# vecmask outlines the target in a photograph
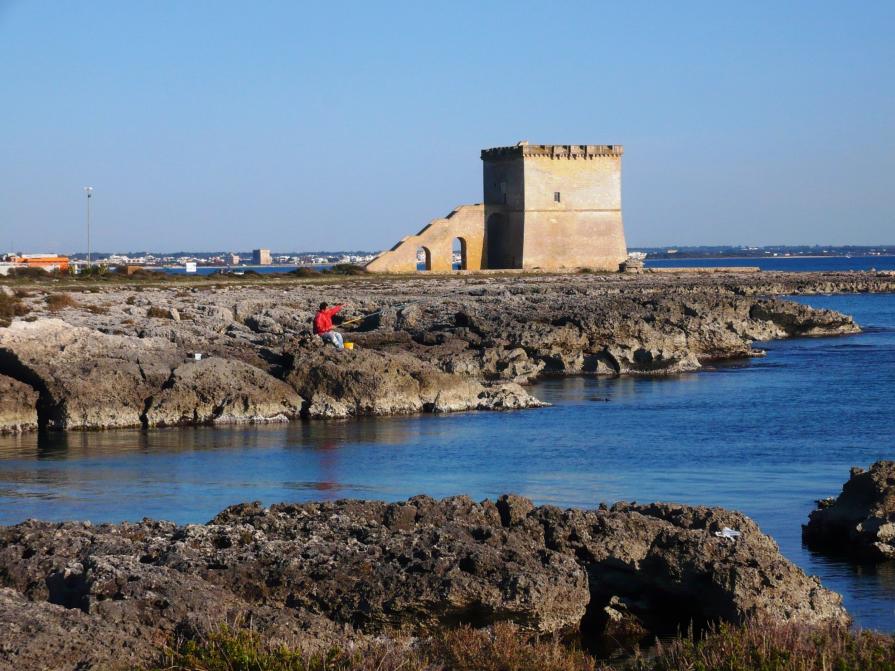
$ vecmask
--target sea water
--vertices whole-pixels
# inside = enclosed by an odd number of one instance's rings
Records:
[[[477,500],[512,491],[554,505],[590,507],[619,500],[666,501],[723,506],[745,512],[776,540],[785,555],[842,596],[859,626],[895,632],[895,563],[864,565],[814,554],[801,545],[800,530],[817,498],[838,494],[852,464],[866,467],[876,459],[895,458],[895,402],[895,294],[799,297],[799,302],[852,314],[865,331],[851,336],[786,340],[763,344],[768,356],[663,379],[549,379],[533,387],[534,393],[553,407],[528,411],[295,423],[281,426],[176,429],[36,435],[0,438],[0,524],[13,524],[30,517],[53,520],[88,519],[96,522],[160,518],[183,522],[204,522],[229,504],[256,499],[265,503],[353,497],[395,500],[422,493],[438,497],[463,493]]]

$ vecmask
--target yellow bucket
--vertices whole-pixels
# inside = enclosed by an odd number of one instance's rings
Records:
[[[352,342],[344,342],[344,348],[349,350],[353,350],[354,346],[354,343]]]

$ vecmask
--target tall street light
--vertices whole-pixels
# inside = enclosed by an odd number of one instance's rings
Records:
[[[93,187],[87,185],[84,189],[86,196],[86,215],[87,237],[87,266],[91,267],[91,244],[90,235],[91,213],[91,199],[93,191]]]

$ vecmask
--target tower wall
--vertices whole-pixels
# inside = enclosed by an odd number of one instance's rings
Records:
[[[496,160],[483,159],[483,189],[485,213],[485,250],[483,266],[490,269],[509,269],[522,267],[524,243],[524,219],[525,193],[524,166],[521,157],[501,157]]]
[[[621,148],[602,148],[592,153],[567,151],[558,154],[552,146],[550,151],[524,156],[524,191],[525,195],[523,267],[529,269],[589,268],[617,271],[627,255],[621,211]]]

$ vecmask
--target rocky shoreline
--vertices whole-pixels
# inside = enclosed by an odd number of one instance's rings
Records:
[[[803,539],[808,546],[815,550],[877,562],[895,559],[895,461],[878,461],[866,469],[853,466],[839,496],[818,501],[818,508],[810,514],[808,522],[803,528]]]
[[[84,522],[49,523],[32,520],[0,529],[0,621],[4,626],[0,655],[3,668],[91,669],[153,664],[162,646],[175,635],[200,637],[227,623],[250,622],[252,629],[269,641],[313,641],[323,647],[348,632],[355,637],[423,636],[463,624],[481,627],[509,621],[529,631],[594,638],[669,633],[693,623],[762,621],[808,625],[843,625],[849,621],[839,597],[789,562],[749,518],[724,509],[666,504],[621,504],[597,510],[561,509],[510,495],[477,503],[462,495],[437,501],[421,495],[400,503],[365,501],[273,505],[245,504],[228,507],[207,524],[179,526],[163,521],[97,525]],[[741,532],[738,538],[723,537],[725,526]]]
[[[0,431],[94,429],[244,422],[266,422],[375,415],[527,408],[542,405],[522,387],[543,375],[666,375],[696,370],[707,361],[760,355],[753,342],[785,337],[852,333],[860,330],[850,317],[773,298],[779,294],[895,291],[895,277],[888,273],[802,273],[639,275],[505,275],[408,278],[346,278],[333,282],[281,280],[236,286],[209,281],[165,287],[123,283],[56,290],[41,284],[18,287],[19,313],[0,333]],[[346,304],[346,317],[377,313],[344,330],[357,347],[350,353],[325,347],[309,331],[314,308],[321,300]]]

